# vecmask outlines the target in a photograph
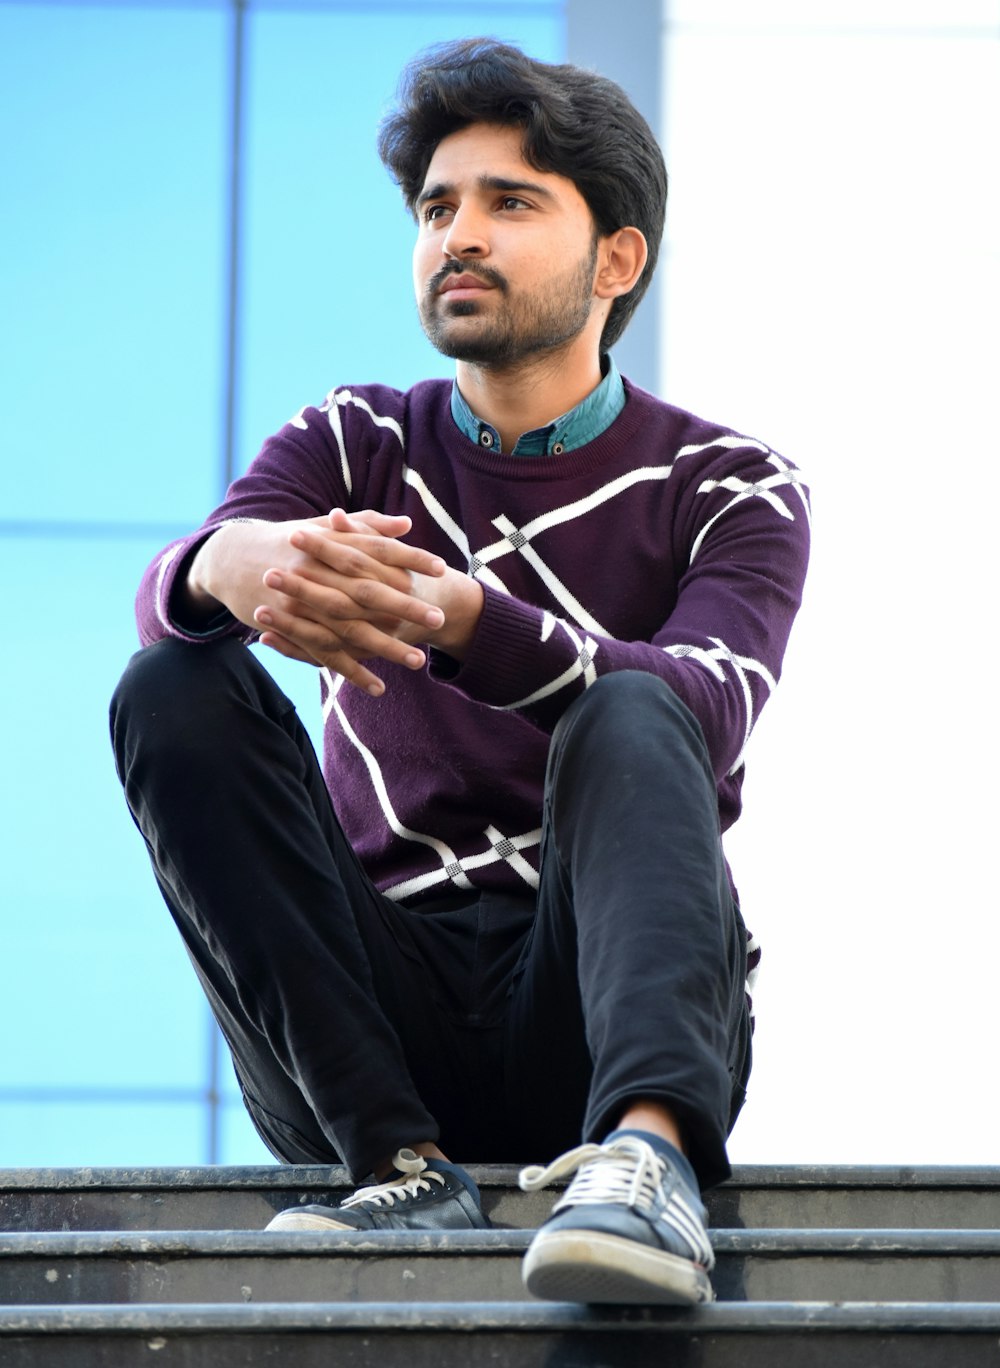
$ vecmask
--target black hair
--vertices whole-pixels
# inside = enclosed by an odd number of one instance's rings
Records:
[[[419,55],[403,70],[395,107],[379,125],[378,152],[413,213],[434,151],[445,137],[477,122],[519,127],[523,132],[523,157],[533,168],[570,178],[589,207],[598,236],[606,236],[627,225],[639,228],[646,240],[649,255],[642,275],[629,293],[614,299],[600,343],[605,352],[618,340],[652,278],[662,238],[667,190],[667,176],[662,153],[648,124],[617,83],[577,66],[548,64],[529,58],[520,49],[490,38],[471,38],[435,45]]]

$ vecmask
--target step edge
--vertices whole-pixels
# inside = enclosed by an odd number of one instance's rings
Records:
[[[354,1189],[345,1169],[332,1166],[209,1166],[126,1168],[115,1167],[13,1168],[0,1169],[0,1193],[20,1191],[52,1192],[94,1190],[111,1191],[175,1191],[287,1189]],[[821,1189],[1000,1188],[1000,1166],[936,1165],[917,1166],[865,1165],[757,1165],[734,1167],[732,1177],[714,1191],[750,1189]],[[517,1166],[468,1164],[467,1169],[482,1188],[516,1188]]]
[[[359,1234],[331,1231],[273,1232],[248,1230],[87,1232],[62,1231],[0,1233],[0,1259],[48,1259],[121,1256],[126,1258],[185,1257],[265,1257],[269,1258],[350,1256],[398,1257],[459,1255],[477,1257],[524,1253],[535,1231],[505,1230],[421,1232],[395,1231]],[[824,1228],[719,1227],[709,1231],[715,1253],[752,1256],[855,1254],[912,1257],[942,1256],[975,1257],[1000,1256],[1000,1229]]]
[[[829,1330],[846,1334],[871,1332],[926,1333],[930,1331],[979,1334],[1000,1332],[1000,1303],[864,1302],[718,1302],[695,1308],[622,1308],[616,1311],[566,1303],[412,1303],[372,1302],[362,1304],[328,1303],[180,1304],[118,1306],[105,1304],[76,1308],[37,1306],[0,1306],[0,1336],[77,1334],[198,1334],[320,1330],[371,1333],[408,1330],[480,1333],[568,1330],[624,1332],[651,1329],[709,1334]]]

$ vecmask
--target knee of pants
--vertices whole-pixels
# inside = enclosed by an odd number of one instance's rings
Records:
[[[242,643],[232,638],[197,645],[171,638],[147,646],[132,657],[111,700],[110,713],[112,738],[121,773],[140,743],[145,752],[158,749],[178,758],[189,743],[199,747],[204,737],[223,733],[225,717],[231,714],[241,691],[232,685],[248,669],[260,668]]]
[[[673,737],[707,761],[707,749],[701,727],[696,717],[665,681],[653,674],[635,670],[625,670],[600,676],[566,711],[553,733],[552,750],[555,755],[569,744],[593,743],[602,747],[611,746],[613,750],[648,749],[653,738]]]

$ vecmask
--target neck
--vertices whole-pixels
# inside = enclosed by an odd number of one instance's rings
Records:
[[[598,351],[592,347],[587,354],[577,355],[561,351],[528,358],[507,366],[495,367],[459,361],[456,367],[456,376],[460,391],[477,417],[487,422],[499,432],[503,450],[510,453],[521,434],[543,426],[572,409],[599,385],[602,378]]]

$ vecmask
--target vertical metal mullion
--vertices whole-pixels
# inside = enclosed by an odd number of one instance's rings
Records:
[[[210,1010],[208,1016],[208,1075],[204,1098],[206,1109],[206,1164],[216,1164],[220,1162],[221,1110],[220,1077],[221,1051],[221,1037],[219,1028]]]
[[[236,462],[236,441],[240,328],[243,160],[244,120],[244,80],[247,0],[231,0],[232,22],[230,57],[230,123],[228,201],[227,284],[222,475],[224,491],[234,478]]]
[[[226,278],[222,447],[219,476],[221,481],[220,498],[234,478],[236,467],[237,418],[240,352],[242,209],[244,120],[244,95],[247,0],[230,0],[231,19],[230,42],[228,50],[230,91],[229,155],[227,197]],[[213,1165],[220,1160],[220,1072],[221,1040],[218,1026],[206,1003],[208,1016],[206,1078],[203,1098],[206,1111],[206,1162]]]
[[[666,0],[614,0],[614,23],[609,25],[607,0],[566,0],[567,61],[583,67],[594,69],[621,85],[663,145],[662,72],[662,32],[666,17]],[[639,385],[655,393],[659,391],[661,335],[659,292],[655,282],[649,289],[614,352],[620,370]]]

